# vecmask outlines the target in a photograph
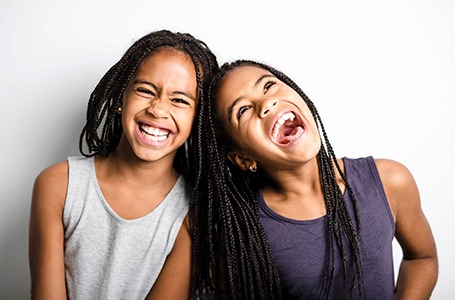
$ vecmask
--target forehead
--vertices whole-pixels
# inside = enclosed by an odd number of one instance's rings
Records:
[[[189,83],[193,85],[197,85],[196,80],[196,71],[193,63],[189,55],[184,52],[168,47],[164,48],[161,48],[153,52],[144,58],[139,65],[133,77],[147,77],[151,80],[159,82],[163,81],[168,82],[175,81],[181,83],[179,84]]]
[[[224,101],[229,100],[233,101],[237,98],[243,96],[243,94],[247,93],[254,88],[254,85],[258,78],[259,78],[265,74],[271,74],[268,70],[255,66],[240,66],[228,72],[223,78],[220,82],[218,92],[218,99]]]
[[[168,62],[168,61],[179,62],[185,65],[191,64],[191,68],[194,68],[190,56],[186,53],[180,50],[167,46],[165,47],[161,47],[147,55],[141,62],[139,67],[140,67],[147,63],[151,61]]]
[[[234,69],[230,71],[226,74],[221,82],[220,86],[220,90],[234,85],[241,86],[247,86],[252,83],[250,82],[255,80],[264,74],[270,74],[270,72],[262,68],[255,66],[242,66]]]

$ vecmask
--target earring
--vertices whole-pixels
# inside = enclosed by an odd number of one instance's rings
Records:
[[[122,112],[122,106],[117,106],[116,108],[116,112],[119,114],[123,113]]]
[[[253,173],[257,171],[257,167],[256,162],[252,162],[248,168],[252,173],[253,171]]]

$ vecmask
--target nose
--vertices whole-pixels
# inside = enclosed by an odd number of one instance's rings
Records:
[[[278,100],[276,99],[267,99],[266,101],[265,99],[260,107],[260,110],[259,115],[260,113],[260,118],[264,118],[270,111],[278,102]]]
[[[147,109],[147,113],[155,118],[159,119],[160,118],[168,118],[169,114],[169,105],[166,100],[158,99],[154,99],[151,103],[149,107]]]

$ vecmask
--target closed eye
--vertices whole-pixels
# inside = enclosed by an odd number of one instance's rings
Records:
[[[264,85],[264,95],[275,83],[276,85],[276,81],[275,81],[269,80],[271,81],[267,81]]]
[[[189,106],[191,104],[188,101],[181,98],[173,98],[171,101],[174,103],[181,105]]]
[[[150,90],[142,87],[138,87],[140,88],[137,88],[137,90],[139,93],[153,96],[155,95],[154,92],[153,92]]]
[[[243,114],[244,113],[252,106],[241,106],[238,110],[236,116],[237,120],[241,120],[240,119]]]

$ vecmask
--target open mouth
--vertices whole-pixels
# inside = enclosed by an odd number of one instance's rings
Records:
[[[292,112],[286,112],[278,119],[273,128],[271,136],[273,141],[279,144],[291,144],[303,134],[304,130],[304,126],[302,121],[297,115]]]
[[[169,137],[170,131],[165,129],[153,127],[143,123],[139,123],[139,129],[142,135],[146,138],[152,141],[158,141],[158,142],[166,140]]]

